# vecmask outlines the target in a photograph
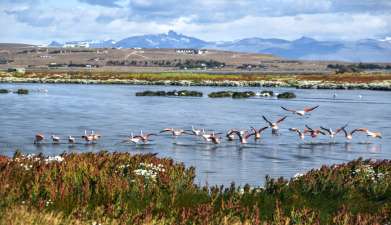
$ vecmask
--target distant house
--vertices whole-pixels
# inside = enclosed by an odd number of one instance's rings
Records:
[[[197,54],[204,54],[208,52],[206,49],[199,49]]]
[[[175,53],[182,54],[203,54],[207,53],[207,50],[205,49],[199,49],[185,48],[181,48],[183,49],[178,49],[174,50],[177,52]]]

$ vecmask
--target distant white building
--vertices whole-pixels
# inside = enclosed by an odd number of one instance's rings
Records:
[[[177,52],[175,53],[182,54],[203,54],[207,53],[207,50],[205,49],[199,49],[185,48],[181,48],[183,49],[178,49],[174,50]]]
[[[90,43],[88,42],[66,42],[63,46],[63,48],[88,48],[90,47]]]

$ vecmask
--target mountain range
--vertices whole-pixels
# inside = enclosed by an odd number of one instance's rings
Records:
[[[54,41],[48,47],[61,47],[80,44],[81,46],[93,48],[111,47],[118,48],[202,48],[254,53],[261,53],[272,54],[283,58],[297,60],[333,60],[353,62],[391,62],[391,38],[387,37],[383,39],[366,39],[355,41],[321,41],[307,37],[303,37],[292,41],[274,38],[247,38],[234,41],[216,42],[210,42],[180,34],[170,30],[169,33],[143,35],[130,37],[117,41],[110,40],[104,41],[73,41],[62,44]]]

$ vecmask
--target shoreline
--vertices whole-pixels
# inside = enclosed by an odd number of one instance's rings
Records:
[[[132,73],[110,72],[84,72],[83,71],[68,73],[46,72],[38,72],[16,73],[4,72],[0,73],[0,83],[33,83],[56,84],[109,84],[132,85],[152,85],[175,86],[203,86],[226,87],[283,87],[301,89],[351,89],[374,90],[391,91],[391,74],[383,73],[372,74],[364,73],[355,73],[339,74],[321,75],[317,74],[309,75],[293,75],[281,74],[277,75],[257,74],[253,75],[237,74],[228,74],[220,75],[205,73],[206,74],[190,73],[172,73],[168,72],[156,73]]]
[[[307,80],[309,81],[301,80],[291,81],[277,80],[269,81],[265,80],[253,81],[243,81],[223,80],[219,81],[209,80],[196,81],[192,80],[153,80],[155,81],[132,79],[108,79],[104,80],[98,79],[73,79],[61,78],[57,79],[49,78],[31,78],[9,77],[0,77],[0,83],[31,83],[54,84],[108,84],[131,85],[152,85],[175,86],[203,86],[226,87],[281,87],[301,89],[329,89],[334,90],[341,89],[346,90],[353,89],[372,90],[391,91],[391,81],[386,81],[366,83],[336,82]]]

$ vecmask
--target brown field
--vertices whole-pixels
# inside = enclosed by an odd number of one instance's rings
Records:
[[[333,62],[287,60],[270,55],[264,54],[243,53],[214,50],[209,50],[204,54],[188,54],[178,53],[173,49],[111,49],[107,48],[103,49],[73,48],[52,48],[40,47],[18,44],[0,44],[0,58],[7,62],[0,65],[0,69],[4,70],[9,68],[22,67],[27,69],[27,71],[81,71],[85,70],[92,71],[138,72],[142,73],[169,72],[187,71],[205,73],[242,73],[246,74],[257,73],[269,73],[306,74],[333,73],[334,71],[327,68],[327,65]],[[167,65],[161,66],[156,63],[169,61],[173,64],[179,61],[187,61],[185,60],[217,61],[225,64],[224,68],[196,68],[184,70],[183,68]],[[117,66],[107,65],[111,61],[124,61],[130,63],[132,62],[138,65]],[[87,64],[93,68],[69,67],[61,67],[62,64]],[[59,66],[49,68],[50,64]],[[144,65],[146,61],[149,65]],[[253,68],[248,68],[249,64]]]

